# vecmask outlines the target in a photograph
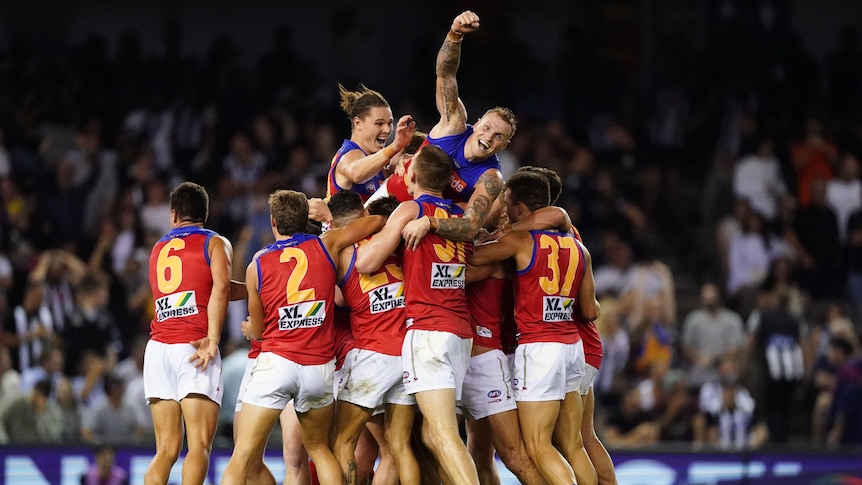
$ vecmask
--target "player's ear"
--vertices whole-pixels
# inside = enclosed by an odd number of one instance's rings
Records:
[[[359,126],[361,122],[361,118],[358,116],[354,116],[353,119],[352,123],[354,129],[358,127]]]

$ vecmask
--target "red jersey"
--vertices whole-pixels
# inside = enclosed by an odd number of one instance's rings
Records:
[[[325,364],[335,357],[334,303],[335,289],[335,264],[317,236],[305,234],[294,234],[290,238],[278,241],[268,246],[255,260],[258,277],[258,290],[264,309],[264,326],[262,351],[274,353],[302,365],[312,365]]]
[[[154,317],[151,323],[151,338],[156,341],[168,344],[188,343],[206,337],[208,329],[208,317],[207,308],[213,286],[208,247],[210,239],[218,233],[196,226],[174,228],[156,243],[152,250],[149,262],[149,279],[154,301]]]
[[[346,308],[335,306],[334,320],[335,346],[335,369],[339,370],[343,365],[347,354],[351,349],[355,348],[354,339],[350,324],[350,311]]]
[[[450,332],[462,338],[472,338],[472,332],[467,310],[465,284],[467,251],[473,249],[464,243],[451,241],[433,233],[428,233],[422,240],[415,251],[404,250],[402,260],[403,264],[407,326],[413,329]],[[453,205],[451,201],[423,194],[415,201],[419,206],[419,218],[427,215],[439,218],[446,218],[463,214],[460,208]]]
[[[361,275],[354,268],[358,245],[355,245],[346,275],[339,284],[345,299],[350,307],[350,323],[355,340],[355,347],[393,356],[399,356],[406,331],[405,316],[404,278],[400,261],[396,256],[390,255],[375,274]]]
[[[586,363],[598,369],[600,368],[602,359],[602,343],[594,323],[591,321],[583,322],[577,319],[579,334],[583,342]]]
[[[489,277],[482,280],[469,284],[466,289],[468,305],[470,309],[469,315],[473,332],[474,345],[479,345],[487,348],[503,350],[501,332],[503,317],[503,297],[506,285],[506,278],[501,279]]]
[[[504,281],[501,315],[502,316],[501,329],[501,340],[503,350],[507,355],[514,354],[517,344],[517,329],[514,317],[514,297],[513,280],[507,277]]]
[[[582,246],[571,234],[553,230],[531,231],[533,245],[533,254],[530,264],[523,270],[518,271],[515,281],[515,318],[519,333],[518,340],[519,344],[539,342],[556,342],[569,344],[578,342],[580,337],[572,316],[577,304],[577,296],[586,268]]]
[[[248,355],[248,359],[253,359],[257,358],[261,351],[261,342],[256,340],[251,340],[251,344]]]

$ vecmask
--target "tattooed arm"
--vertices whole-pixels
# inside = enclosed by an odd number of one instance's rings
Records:
[[[462,218],[451,218],[441,219],[426,216],[418,219],[406,225],[402,231],[402,235],[408,248],[415,249],[429,230],[452,241],[470,242],[478,234],[490,212],[493,202],[503,190],[504,184],[501,172],[496,169],[489,169],[481,175]]]
[[[464,105],[459,97],[456,75],[460,63],[461,49],[461,44],[464,34],[477,30],[479,26],[479,17],[469,10],[462,13],[455,18],[438,53],[436,61],[436,86],[435,101],[441,118],[428,134],[433,137],[441,137],[464,132],[466,128],[467,113]]]

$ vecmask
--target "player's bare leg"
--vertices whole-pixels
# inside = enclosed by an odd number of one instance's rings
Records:
[[[359,483],[365,483],[370,481],[371,476],[374,471],[374,465],[379,453],[379,447],[377,442],[368,427],[370,420],[369,420],[362,431],[354,453],[356,457],[357,473]]]
[[[554,433],[554,444],[566,458],[573,469],[579,485],[597,485],[597,475],[592,463],[585,449],[581,435],[581,428],[583,416],[583,406],[580,394],[578,390],[567,393],[561,405],[559,414]]]
[[[271,472],[265,464],[262,457],[266,447],[261,449],[261,455],[251,462],[246,478],[246,485],[276,485],[276,481]],[[233,434],[234,442],[237,442],[237,437],[241,432],[242,427],[241,422],[241,412],[235,412],[234,419]]]
[[[385,414],[378,414],[373,416],[366,426],[367,430],[376,442],[378,448],[379,462],[374,474],[372,483],[376,485],[398,485],[399,481],[399,476],[398,467],[394,457],[390,450],[389,444],[385,436]]]
[[[591,386],[587,395],[583,397],[584,409],[581,430],[581,434],[585,448],[594,467],[597,475],[599,485],[618,485],[613,462],[607,450],[599,439],[596,434],[594,422],[595,402],[595,397],[594,388]]]
[[[513,472],[522,483],[528,485],[544,483],[542,476],[535,464],[528,455],[522,436],[517,410],[511,410],[489,416],[487,420],[489,421],[493,446],[508,469]]]
[[[213,440],[218,423],[218,417],[219,405],[207,397],[199,394],[191,394],[183,398],[180,402],[186,429],[186,438],[188,450],[184,460],[182,470],[183,484],[201,484],[205,481],[209,468],[209,462]]]
[[[398,470],[396,483],[400,480],[401,485],[418,485],[421,481],[420,467],[411,445],[411,437],[413,433],[413,425],[415,413],[415,408],[411,405],[387,404],[384,419],[385,440],[388,446]],[[374,482],[377,483],[377,475]]]
[[[467,436],[467,448],[476,466],[478,476],[480,484],[485,485],[500,485],[500,479],[495,460],[495,450],[492,443],[490,422],[487,418],[477,420],[468,419],[466,422]]]
[[[165,485],[168,481],[171,468],[178,458],[183,444],[184,431],[180,404],[176,401],[170,400],[150,399],[150,408],[153,419],[156,443],[156,453],[145,475],[144,485]]]
[[[236,485],[245,484],[249,469],[253,461],[263,455],[267,439],[282,410],[266,408],[253,405],[243,402],[240,419],[243,432],[238,435],[233,452],[225,470],[222,480],[222,485]]]
[[[310,485],[311,481],[308,460],[308,456],[303,445],[300,429],[300,425],[292,402],[291,400],[279,416],[282,433],[282,439],[283,457],[285,464],[285,472],[284,485]]]
[[[553,446],[552,439],[557,418],[561,405],[561,401],[518,401],[518,415],[524,441],[528,454],[535,464],[546,481],[551,485],[571,485],[576,482],[574,471],[562,454]]]
[[[299,421],[303,444],[309,456],[314,463],[319,482],[323,485],[340,484],[344,483],[344,476],[338,461],[329,446],[330,433],[333,403],[322,408],[310,410],[306,412],[296,414]]]
[[[415,394],[418,405],[424,417],[422,435],[423,439],[439,462],[444,473],[453,482],[459,484],[479,484],[478,477],[475,465],[459,435],[458,425],[454,411],[456,405],[455,394],[455,389],[437,389],[426,391],[422,391]]]
[[[336,411],[335,428],[337,433],[334,441],[333,452],[342,470],[346,483],[350,485],[358,483],[357,460],[356,451],[358,442],[367,422],[371,417],[374,410],[343,401],[337,403]]]

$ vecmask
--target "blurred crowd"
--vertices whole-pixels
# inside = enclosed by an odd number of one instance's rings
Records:
[[[791,31],[755,39],[742,26],[719,25],[699,51],[679,39],[659,48],[660,60],[647,89],[639,91],[618,62],[569,29],[559,63],[540,68],[558,82],[542,85],[559,108],[542,112],[529,96],[507,96],[503,87],[491,91],[520,115],[518,132],[502,157],[504,177],[524,163],[556,169],[565,184],[561,199],[594,256],[595,279],[604,314],[597,324],[604,342],[604,360],[597,382],[597,428],[609,447],[639,447],[666,440],[734,450],[771,443],[862,444],[862,366],[859,337],[862,326],[862,89],[862,55],[854,29],[835,31],[836,47],[823,59],[814,58]],[[255,62],[240,65],[229,37],[217,37],[204,59],[181,55],[177,26],[165,29],[165,51],[146,58],[133,31],[124,34],[116,47],[95,35],[70,48],[62,60],[39,58],[25,37],[15,37],[0,53],[0,443],[72,443],[147,444],[153,439],[151,417],[143,397],[142,360],[153,308],[147,277],[149,249],[169,228],[168,193],[179,180],[206,184],[212,201],[207,226],[229,237],[234,246],[234,278],[240,280],[253,253],[271,239],[266,196],[277,187],[299,190],[311,197],[323,197],[329,161],[350,129],[338,111],[336,85],[322,84],[311,63],[293,48],[288,30],[277,30],[273,46]],[[229,357],[244,366],[239,324],[246,314],[243,301],[231,305],[224,339],[226,390],[239,385]],[[396,117],[410,112],[424,131],[430,128],[431,86],[425,100],[390,100]],[[480,52],[465,52],[461,68],[467,81],[488,71]],[[232,408],[226,391],[225,403],[223,444],[229,444]],[[530,89],[521,75],[511,89]]]

